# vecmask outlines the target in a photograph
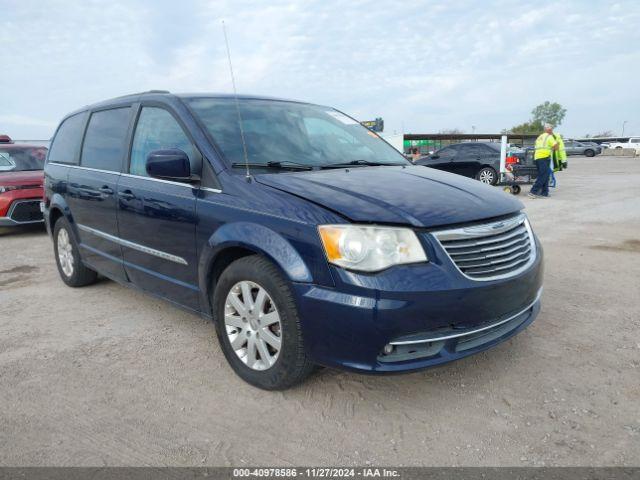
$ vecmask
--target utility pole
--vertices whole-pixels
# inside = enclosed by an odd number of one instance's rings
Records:
[[[621,136],[624,136],[624,132],[626,123],[628,123],[628,122],[626,119],[624,122],[623,120],[622,128],[622,132]]]

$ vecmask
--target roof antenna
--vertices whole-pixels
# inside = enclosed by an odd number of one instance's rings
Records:
[[[243,149],[246,171],[246,177],[247,181],[251,181],[249,166],[248,156],[244,133],[242,119],[241,115],[233,70],[228,39],[227,37],[226,28],[225,24],[223,19],[222,24],[223,32],[225,40],[229,66],[233,89],[239,125],[241,138]]]

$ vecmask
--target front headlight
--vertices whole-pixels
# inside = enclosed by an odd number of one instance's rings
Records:
[[[0,186],[0,194],[3,193],[13,190],[15,190],[19,188],[15,186]]]
[[[327,258],[329,262],[348,269],[369,272],[379,271],[394,265],[423,262],[428,260],[424,250],[412,229],[404,228],[349,225],[320,225],[319,231]]]

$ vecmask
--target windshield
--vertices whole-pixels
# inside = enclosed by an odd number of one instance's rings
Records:
[[[238,99],[248,158],[250,165],[296,164],[311,167],[319,167],[338,164],[382,164],[405,165],[410,164],[398,151],[380,139],[377,135],[346,115],[328,107],[272,100]],[[245,162],[236,106],[234,98],[193,98],[186,100],[203,123],[228,162],[239,165]]]
[[[13,146],[9,148],[0,147],[0,172],[7,171],[16,171],[43,170],[47,149],[44,147],[17,147]]]

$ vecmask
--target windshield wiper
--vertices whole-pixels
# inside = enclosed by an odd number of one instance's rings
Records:
[[[266,163],[242,163],[240,162],[232,163],[232,167],[238,168],[247,166],[251,167],[262,168],[283,169],[296,170],[313,170],[314,166],[294,162],[286,161],[283,162],[279,161],[270,161]]]
[[[360,166],[398,166],[403,165],[398,163],[389,163],[379,162],[364,160],[354,160],[349,162],[337,163],[322,165],[319,167],[322,169],[343,168],[347,167]]]

